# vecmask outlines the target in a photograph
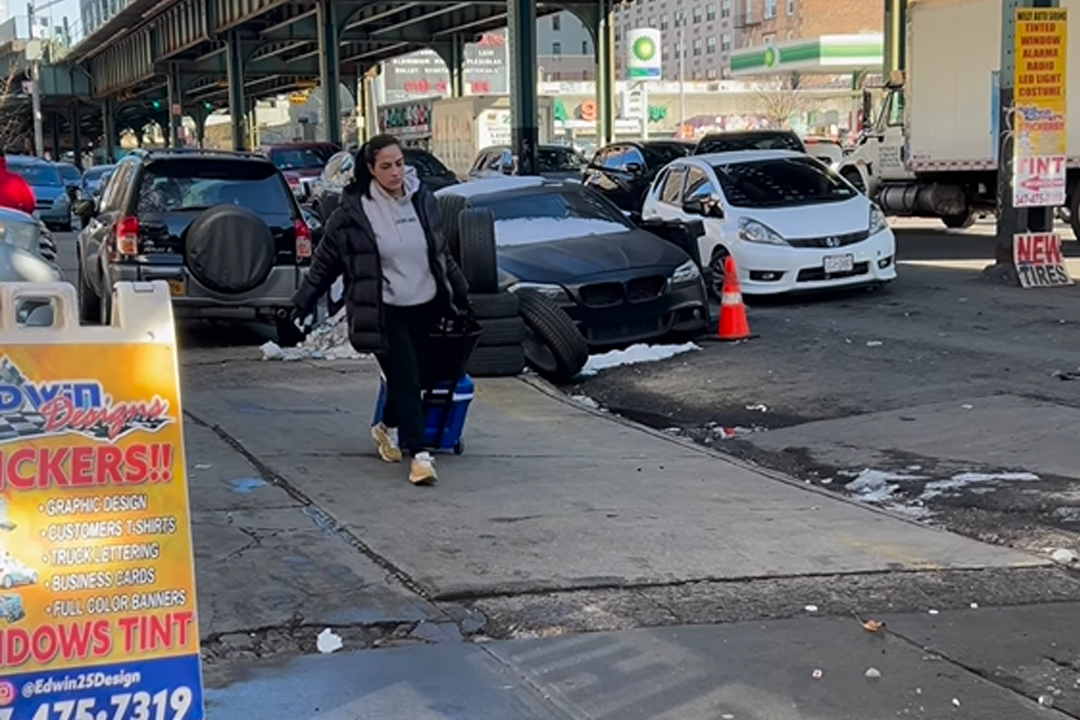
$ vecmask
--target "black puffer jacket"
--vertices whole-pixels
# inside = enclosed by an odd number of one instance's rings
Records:
[[[328,292],[337,277],[344,276],[344,297],[351,345],[359,352],[384,352],[388,349],[383,320],[382,286],[383,278],[380,259],[373,229],[363,209],[360,190],[350,185],[342,194],[340,203],[327,222],[324,236],[316,249],[306,280],[293,296],[292,302],[305,316],[313,310],[319,298]],[[444,309],[445,316],[449,317],[457,310],[467,309],[467,282],[450,254],[435,196],[423,186],[411,198],[427,240],[430,267],[437,286],[436,300]]]

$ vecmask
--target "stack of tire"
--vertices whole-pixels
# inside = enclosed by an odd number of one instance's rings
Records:
[[[440,210],[452,254],[461,268],[470,288],[469,299],[482,330],[478,346],[468,366],[468,373],[478,377],[518,375],[527,363],[544,377],[555,382],[567,382],[581,370],[588,358],[588,345],[570,317],[556,304],[541,294],[527,290],[515,292],[500,290],[495,238],[494,217],[487,208],[467,208],[465,198],[449,195],[439,197]]]

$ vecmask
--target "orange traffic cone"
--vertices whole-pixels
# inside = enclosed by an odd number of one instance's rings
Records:
[[[725,341],[737,341],[752,338],[748,322],[745,305],[742,299],[734,261],[729,254],[724,261],[724,279],[722,287],[718,329],[718,339]]]

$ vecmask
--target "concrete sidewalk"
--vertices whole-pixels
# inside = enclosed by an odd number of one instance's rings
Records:
[[[441,483],[434,488],[415,488],[405,480],[406,467],[378,462],[367,433],[378,380],[374,364],[350,363],[346,372],[295,364],[260,365],[261,387],[254,404],[249,373],[218,372],[209,388],[193,377],[185,394],[186,410],[201,421],[216,426],[279,479],[328,511],[334,519],[436,600],[476,598],[494,594],[746,578],[1043,565],[1035,557],[931,529],[763,473],[704,449],[583,408],[520,380],[483,380],[470,414],[464,456],[440,458]]]

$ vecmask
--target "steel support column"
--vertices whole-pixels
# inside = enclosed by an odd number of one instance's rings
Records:
[[[537,162],[537,145],[539,141],[537,86],[536,0],[507,0],[508,39],[510,48],[510,79],[511,137],[512,151],[517,159],[517,172],[521,175],[534,175],[538,173]]]
[[[105,162],[110,163],[114,162],[117,137],[115,123],[115,105],[112,98],[107,98],[102,104],[102,130],[104,136],[101,145],[105,153]]]
[[[62,117],[59,112],[51,112],[50,132],[51,136],[50,140],[52,153],[52,157],[53,161],[59,161],[61,158],[61,123]]]
[[[209,114],[203,103],[199,102],[195,108],[194,118],[196,130],[196,144],[200,149],[204,147],[206,119]]]
[[[167,75],[167,103],[168,119],[166,131],[166,147],[178,147],[180,143],[180,135],[182,116],[182,87],[178,63],[169,63]]]
[[[77,100],[72,105],[71,114],[72,140],[74,156],[74,163],[80,170],[84,170],[82,155],[81,120],[80,106]]]
[[[357,142],[362,145],[369,139],[371,135],[369,123],[368,124],[369,114],[368,110],[371,100],[371,85],[372,79],[369,77],[370,73],[364,73],[359,79],[358,83],[357,98],[357,127],[358,135]]]
[[[597,80],[596,84],[597,100],[597,143],[601,146],[615,141],[615,90],[616,84],[615,31],[614,0],[600,0],[596,37]]]
[[[234,31],[229,33],[227,44],[227,65],[228,103],[231,125],[231,137],[234,150],[248,150],[245,132],[246,100],[244,92],[244,67],[243,46],[239,34]]]
[[[340,60],[340,33],[338,21],[337,3],[333,0],[321,0],[317,6],[320,83],[323,95],[323,107],[325,122],[325,139],[330,142],[341,144]]]
[[[906,56],[905,47],[908,0],[885,0],[884,15],[884,26],[883,67],[886,80],[891,72],[906,70]]]
[[[448,67],[450,79],[450,85],[451,97],[463,97],[465,84],[464,78],[465,56],[465,42],[463,36],[459,33],[455,33],[452,37],[451,45],[450,62]]]

